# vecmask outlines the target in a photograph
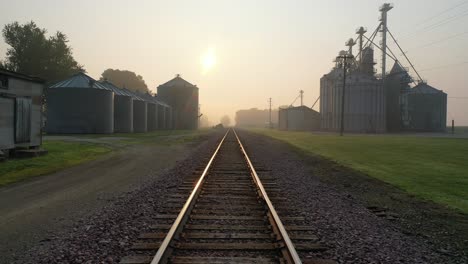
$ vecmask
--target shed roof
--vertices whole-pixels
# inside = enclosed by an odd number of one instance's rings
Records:
[[[165,83],[160,85],[160,87],[190,87],[197,88],[197,86],[190,83],[182,78],[181,78],[179,74],[177,74],[176,77],[169,81]]]
[[[26,80],[39,83],[45,83],[45,80],[41,79],[41,78],[20,73],[12,71],[2,68],[0,68],[0,74],[5,75],[19,79]]]
[[[280,110],[304,110],[313,112],[318,113],[318,112],[313,109],[308,107],[304,105],[300,106],[293,106],[286,108],[280,108]]]
[[[107,90],[113,91],[109,88],[108,88],[101,83],[97,81],[91,77],[82,72],[80,72],[76,74],[65,80],[56,83],[50,86],[49,88],[89,88]]]
[[[444,94],[444,92],[431,86],[424,82],[422,82],[420,83],[411,89],[410,89],[409,93],[413,93],[430,94]]]

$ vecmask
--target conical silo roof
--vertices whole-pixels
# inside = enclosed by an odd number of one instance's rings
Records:
[[[165,83],[160,85],[162,87],[192,87],[197,88],[197,86],[190,83],[182,78],[181,78],[179,74],[177,74],[176,77]]]
[[[420,82],[419,84],[414,87],[410,90],[410,93],[414,93],[431,94],[440,94],[444,93],[443,91],[435,88],[431,86],[424,82]]]
[[[126,88],[122,88],[121,90],[130,96],[135,100],[142,101],[146,101],[145,99],[140,96],[140,94],[134,91],[130,90]]]
[[[111,90],[91,77],[82,72],[80,72],[76,74],[67,79],[58,82],[50,86],[49,88],[54,88],[52,89],[59,88],[90,88],[94,89]]]
[[[117,95],[125,96],[129,96],[131,97],[133,96],[122,89],[116,86],[110,82],[106,80],[99,83],[110,89]]]
[[[404,73],[408,72],[403,68],[402,68],[400,64],[399,65],[398,61],[395,61],[395,62],[390,72],[390,74]]]

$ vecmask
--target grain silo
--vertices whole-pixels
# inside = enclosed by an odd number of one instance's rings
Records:
[[[102,84],[114,92],[114,133],[133,133],[133,98],[131,94],[107,81],[102,82]]]
[[[171,107],[167,104],[161,101],[159,97],[155,98],[156,103],[157,101],[158,112],[157,110],[158,116],[158,129],[162,130],[169,129],[170,129],[170,125],[171,121],[170,111]]]
[[[403,128],[403,117],[406,110],[406,104],[401,95],[407,92],[410,88],[409,84],[412,82],[412,78],[408,75],[408,70],[402,67],[398,61],[395,62],[390,72],[386,76],[384,84],[385,88],[386,104],[386,110],[387,132],[400,132]]]
[[[164,102],[168,104],[172,107],[172,117],[173,123],[172,127],[175,129],[198,129],[198,117],[199,95],[199,90],[197,86],[193,85],[180,77],[181,76],[177,74],[175,78],[159,86],[157,91],[158,97]]]
[[[141,98],[145,99],[147,103],[147,130],[150,131],[154,131],[158,129],[158,115],[157,110],[158,112],[157,102],[155,101],[153,96],[147,93],[145,94],[139,94]]]
[[[405,125],[405,130],[413,131],[436,132],[442,132],[446,131],[447,101],[447,94],[431,86],[424,82],[421,82],[412,88],[406,93],[402,95],[407,103],[408,119]]]
[[[133,132],[138,133],[143,133],[147,132],[147,103],[145,99],[141,97],[138,93],[131,91],[127,89],[123,89],[128,93],[130,93],[133,97]]]
[[[46,129],[47,133],[55,134],[68,133],[78,134],[87,133],[113,133],[114,129],[114,92],[84,73],[80,72],[65,80],[59,82],[49,87],[47,94],[47,122]]]
[[[347,69],[345,96],[344,119],[344,131],[348,132],[363,133],[382,133],[386,131],[386,120],[385,97],[382,81],[375,77],[373,67],[373,50],[370,48],[366,48],[366,54],[360,67]],[[320,93],[321,103],[320,107],[321,117],[321,129],[327,131],[339,131],[341,126],[341,117],[343,86],[343,61],[337,59],[335,67],[331,71],[320,79]]]
[[[174,129],[173,114],[173,109],[169,105],[165,105],[167,106],[163,109],[165,109],[166,123],[166,129]]]

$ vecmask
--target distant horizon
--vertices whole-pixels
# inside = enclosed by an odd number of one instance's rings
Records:
[[[369,37],[378,24],[379,6],[383,3],[370,0],[357,2],[326,1],[296,1],[292,2],[272,1],[252,2],[248,1],[222,2],[212,0],[200,2],[180,1],[171,2],[157,1],[142,1],[136,4],[121,0],[92,2],[88,0],[75,3],[69,1],[57,2],[50,0],[40,1],[17,0],[5,3],[4,8],[9,11],[0,18],[0,27],[15,21],[25,23],[32,20],[41,28],[47,29],[49,35],[58,30],[67,35],[76,60],[83,65],[88,75],[98,80],[102,72],[108,68],[132,71],[142,76],[151,91],[156,92],[157,86],[171,80],[178,74],[184,79],[200,88],[201,111],[212,124],[217,124],[222,116],[226,114],[234,120],[236,111],[251,108],[268,109],[268,98],[272,98],[273,106],[289,105],[297,96],[300,90],[304,90],[304,104],[310,107],[319,95],[319,79],[333,67],[333,60],[339,51],[347,48],[344,44],[347,39],[356,37],[355,29],[361,26],[367,27]],[[429,85],[448,93],[447,126],[454,118],[456,126],[468,126],[468,92],[466,88],[468,60],[463,48],[468,44],[468,33],[465,26],[468,21],[468,2],[456,0],[446,1],[407,1],[397,0],[388,15],[389,27],[423,78]],[[393,42],[389,40],[392,50],[405,67],[410,67]],[[7,47],[2,37],[0,41],[0,59],[4,60]],[[380,51],[375,48],[376,69],[380,70]],[[391,69],[392,61],[387,59],[387,70]],[[318,110],[319,102],[313,109]],[[378,34],[376,43],[381,40]]]

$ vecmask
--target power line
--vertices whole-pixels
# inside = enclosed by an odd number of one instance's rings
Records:
[[[441,15],[446,13],[463,5],[468,4],[468,1],[463,1],[459,3],[440,12],[418,23],[414,26],[418,26],[423,24],[434,19]]]
[[[466,62],[462,62],[450,64],[437,66],[432,67],[423,69],[419,71],[430,71],[440,69],[452,67],[461,65],[466,64],[468,64],[468,61],[464,61]]]
[[[446,41],[463,35],[468,34],[468,31],[466,31],[461,33],[460,33],[443,38],[426,44],[418,46],[411,48],[406,51],[407,53],[410,50],[418,49],[427,47]]]
[[[409,33],[405,35],[401,38],[399,39],[410,39],[415,37],[419,34],[424,32],[429,31],[449,23],[455,21],[468,15],[468,10],[463,10],[463,12],[445,19],[432,24],[421,29],[417,30],[414,32]]]

